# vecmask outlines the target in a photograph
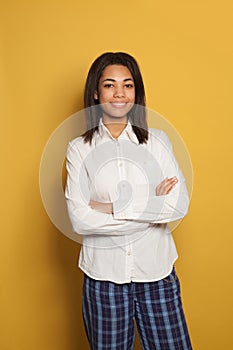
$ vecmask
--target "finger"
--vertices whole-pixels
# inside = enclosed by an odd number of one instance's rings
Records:
[[[165,184],[166,188],[167,187],[171,185],[175,186],[174,185],[178,182],[178,179],[176,178],[172,178],[168,180],[167,180]]]
[[[176,184],[178,181],[177,177],[175,176],[171,178],[166,177],[156,188],[156,194],[159,195],[164,195],[169,193]]]
[[[167,177],[158,185],[160,186],[165,185],[163,184],[167,184],[166,183],[169,179]]]
[[[167,183],[164,189],[167,195],[167,193],[168,193],[174,188],[178,181],[177,179],[173,179],[172,181],[169,181],[169,183]]]
[[[167,181],[172,182],[178,182],[178,180],[176,176],[173,177],[167,179],[169,180]]]
[[[168,194],[172,189],[174,186],[172,185],[170,185],[166,187],[163,192],[164,194]]]

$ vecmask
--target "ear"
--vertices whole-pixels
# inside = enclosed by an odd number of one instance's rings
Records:
[[[96,90],[94,92],[94,99],[97,100],[98,100],[98,94]]]

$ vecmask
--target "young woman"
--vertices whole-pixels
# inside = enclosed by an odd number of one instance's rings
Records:
[[[135,328],[136,322],[142,348],[146,350],[185,350],[192,349],[181,301],[179,281],[174,268],[174,262],[178,258],[172,235],[167,225],[168,222],[180,219],[187,214],[189,200],[184,178],[173,154],[169,139],[163,131],[148,128],[146,120],[145,95],[142,77],[137,63],[133,57],[125,53],[119,52],[113,53],[109,52],[102,55],[95,60],[89,71],[85,88],[85,103],[87,122],[87,131],[69,143],[67,154],[67,176],[66,197],[69,215],[74,231],[83,236],[83,242],[78,265],[84,272],[84,280],[82,306],[85,329],[91,350],[107,349],[130,350],[134,348]]]

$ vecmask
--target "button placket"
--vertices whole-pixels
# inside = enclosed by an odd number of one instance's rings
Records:
[[[123,164],[121,150],[121,146],[119,141],[117,141],[117,156],[118,160],[117,158],[118,169],[120,177],[120,181],[123,180],[123,171],[122,167],[123,169]]]
[[[131,279],[133,275],[134,265],[133,260],[134,262],[133,255],[133,249],[132,244],[133,243],[129,242],[126,247],[126,251],[125,249],[126,255],[126,272],[127,278],[131,280]]]
[[[124,167],[124,163],[122,158],[122,154],[121,145],[118,139],[116,142],[117,160],[117,165],[119,178],[119,182],[121,182],[124,178],[124,172],[125,174]]]

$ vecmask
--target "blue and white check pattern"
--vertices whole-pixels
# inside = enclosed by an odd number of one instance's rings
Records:
[[[85,328],[91,350],[133,350],[135,337],[135,320],[137,326],[141,344],[143,350],[190,350],[192,349],[181,301],[180,292],[180,284],[178,278],[174,269],[168,277],[156,282],[140,283],[134,282],[123,284],[117,284],[112,282],[95,280],[85,275],[83,291],[83,315]]]

